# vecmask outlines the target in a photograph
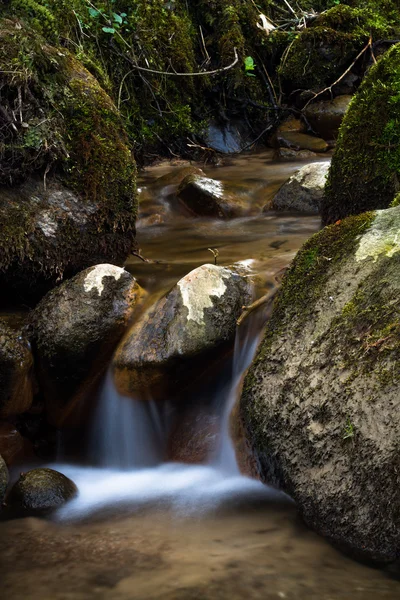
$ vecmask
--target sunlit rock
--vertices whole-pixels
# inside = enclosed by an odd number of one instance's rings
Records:
[[[25,514],[45,514],[58,508],[77,495],[78,490],[74,482],[61,473],[52,469],[46,468],[39,468],[21,474],[17,482],[15,483],[7,497],[6,504],[9,509],[18,513]]]
[[[11,329],[1,321],[0,323],[0,418],[2,418],[23,413],[30,408],[33,399],[32,380],[33,359],[28,342],[22,333]]]
[[[400,207],[348,218],[326,228],[312,237],[297,254],[278,294],[263,342],[245,380],[241,403],[241,414],[264,480],[280,487],[295,499],[306,522],[336,544],[362,558],[380,562],[391,562],[400,558],[400,532],[398,518],[400,511],[399,477],[400,395]]]
[[[87,269],[47,294],[35,309],[31,318],[35,356],[38,364],[38,376],[41,389],[45,396],[48,414],[52,423],[58,425],[70,416],[72,410],[76,415],[84,413],[84,400],[99,380],[115,345],[124,331],[137,304],[143,295],[143,291],[132,276],[122,268],[109,264],[102,264]]]
[[[220,353],[233,341],[236,328],[236,321],[242,310],[242,306],[250,302],[252,295],[252,285],[250,279],[241,273],[246,269],[238,270],[207,264],[195,269],[183,278],[136,323],[117,350],[113,365],[118,389],[123,395],[133,395],[150,389],[159,394],[176,393],[193,375],[193,371],[204,371],[209,363]]]
[[[190,175],[182,181],[177,193],[179,199],[188,210],[192,213],[199,216],[215,217],[223,219],[241,216],[248,213],[249,208],[244,198],[234,192],[226,186],[223,182],[209,178],[196,175]]]
[[[297,171],[279,190],[272,200],[272,206],[267,205],[265,208],[267,210],[271,208],[276,210],[297,211],[313,214],[319,214],[320,205],[324,192],[324,188],[330,165],[330,161],[324,161],[306,165]]]

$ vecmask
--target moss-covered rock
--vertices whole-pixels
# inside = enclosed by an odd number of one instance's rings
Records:
[[[1,20],[0,25],[0,80],[2,91],[0,188],[1,248],[0,277],[4,283],[11,277],[16,288],[24,295],[39,282],[48,280],[52,284],[57,280],[98,261],[111,260],[120,264],[126,258],[134,242],[136,209],[135,186],[135,166],[120,115],[111,99],[96,80],[68,50],[51,46],[33,30],[12,20]]]
[[[363,558],[379,562],[389,562],[400,558],[400,536],[398,526],[400,503],[398,474],[400,419],[396,408],[400,392],[400,245],[399,241],[400,211],[399,207],[350,218],[325,228],[309,240],[298,254],[285,278],[257,356],[246,378],[241,403],[241,413],[264,480],[282,488],[294,498],[308,524],[343,548]]]
[[[33,358],[28,341],[20,331],[13,330],[0,321],[0,418],[21,414],[30,408],[33,398],[32,378],[33,364]]]
[[[46,401],[49,420],[56,425],[80,422],[86,417],[87,407],[85,400],[92,398],[94,386],[99,382],[115,346],[124,331],[143,292],[133,277],[123,269],[109,264],[104,264],[88,268],[46,295],[31,314],[31,322],[33,347],[37,362],[38,379]]]
[[[352,214],[358,214],[368,210],[387,208],[400,190],[400,123],[399,119],[400,101],[400,45],[396,44],[388,51],[369,72],[360,89],[353,99],[341,127],[337,146],[333,157],[324,200],[322,207],[322,215],[325,223],[330,223]]]
[[[61,473],[52,469],[46,468],[37,468],[22,474],[9,493],[7,497],[7,507],[11,510],[19,514],[26,515],[39,515],[46,514],[58,508],[77,495],[78,490],[74,482]]]
[[[0,507],[4,499],[8,484],[9,480],[9,476],[7,467],[5,462],[1,455],[0,456]]]

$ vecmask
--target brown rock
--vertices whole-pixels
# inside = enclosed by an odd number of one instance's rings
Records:
[[[0,322],[0,417],[3,418],[13,415],[21,414],[29,409],[33,401],[32,381],[33,359],[28,342],[19,331],[12,330],[2,322]]]
[[[183,180],[187,177],[191,175],[196,175],[204,177],[205,173],[198,167],[192,166],[182,166],[184,167],[177,168],[166,174],[160,177],[156,180],[155,185],[162,187],[170,185],[175,185],[179,186]]]
[[[17,457],[23,455],[24,445],[24,440],[19,432],[11,423],[5,422],[0,422],[0,453],[9,467]]]
[[[280,124],[277,130],[277,134],[288,132],[293,132],[304,133],[306,130],[306,126],[302,120],[297,118],[293,116],[290,116],[284,121]]]
[[[330,101],[321,101],[308,105],[304,112],[312,128],[323,138],[327,140],[336,139],[338,134],[339,128],[352,98],[350,95],[345,95],[339,96]]]
[[[191,464],[199,464],[207,462],[213,450],[216,446],[220,428],[220,418],[216,415],[208,414],[204,408],[194,409],[178,420],[170,435],[167,451],[167,460],[177,462],[181,462]]]
[[[282,132],[277,138],[279,146],[291,148],[298,150],[309,150],[313,152],[325,152],[328,150],[329,146],[323,139],[303,133],[299,133],[295,131],[288,131],[286,132]]]
[[[188,175],[182,182],[178,189],[178,198],[189,211],[194,214],[199,216],[214,217],[224,219],[238,217],[248,213],[249,207],[245,199],[239,195],[229,190],[223,182],[209,178],[196,175]]]

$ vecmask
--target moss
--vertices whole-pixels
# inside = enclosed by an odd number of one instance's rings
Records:
[[[274,308],[271,318],[268,322],[262,351],[257,359],[261,361],[263,356],[274,340],[292,320],[299,329],[312,312],[321,290],[334,272],[351,256],[358,244],[360,235],[369,228],[374,219],[374,213],[367,213],[359,216],[350,218],[325,228],[310,238],[298,253],[284,278],[283,283],[274,304]]]
[[[350,214],[355,214],[374,209],[386,208],[390,205],[400,188],[400,45],[395,45],[386,53],[370,71],[357,94],[353,99],[340,129],[338,141],[327,182],[325,195],[322,205],[322,215],[325,223],[331,223]]]

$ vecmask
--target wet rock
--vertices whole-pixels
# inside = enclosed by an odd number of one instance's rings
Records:
[[[213,359],[232,343],[236,328],[236,321],[242,310],[242,306],[250,302],[252,295],[252,284],[240,271],[212,265],[204,265],[187,274],[135,324],[117,350],[113,363],[116,384],[120,392],[125,395],[133,395],[151,390],[153,395],[164,397],[168,394],[175,394],[193,377],[193,373],[203,372]]]
[[[30,408],[33,398],[32,378],[33,360],[28,341],[20,331],[13,330],[0,321],[0,417],[3,418],[13,415],[21,414]]]
[[[24,439],[13,424],[6,422],[0,422],[0,454],[9,467],[17,457],[22,455],[24,450]]]
[[[221,218],[231,218],[243,215],[248,211],[248,207],[244,199],[227,189],[224,183],[220,181],[196,175],[190,175],[182,181],[177,194],[179,199],[189,211],[199,216],[203,216]]]
[[[342,220],[314,235],[301,249],[285,277],[256,358],[247,375],[241,400],[241,414],[264,480],[280,487],[293,497],[307,523],[340,547],[361,558],[381,563],[394,561],[400,558],[400,530],[398,524],[400,501],[398,472],[399,464],[400,412],[396,410],[400,396],[400,237],[400,206]]]
[[[318,215],[330,164],[330,160],[306,165],[289,178],[274,197],[272,201],[272,208],[276,210],[291,210]],[[270,206],[268,204],[265,210],[269,210]]]
[[[304,133],[300,133],[296,131],[286,131],[280,133],[277,137],[278,146],[290,148],[297,150],[307,150],[318,153],[325,152],[329,149],[329,146],[325,140]]]
[[[170,461],[192,464],[200,464],[208,462],[217,445],[220,429],[220,418],[216,415],[207,413],[204,408],[199,408],[190,411],[183,417],[178,420],[170,435],[167,451],[167,460]]]
[[[290,116],[281,123],[277,129],[277,135],[283,134],[287,132],[293,132],[304,133],[306,130],[306,126],[302,120],[297,118],[293,116]]]
[[[19,512],[26,514],[45,514],[58,508],[77,495],[78,490],[74,482],[61,473],[52,469],[46,468],[38,468],[22,474],[11,490],[7,498],[7,505],[12,511]]]
[[[183,180],[187,177],[191,175],[197,175],[201,177],[205,177],[205,173],[199,167],[193,166],[184,166],[182,167],[173,169],[172,171],[160,177],[156,180],[155,185],[162,187],[166,186],[173,185],[179,186]]]
[[[316,153],[308,150],[302,150],[298,151],[291,148],[278,148],[275,154],[275,158],[283,160],[288,160],[293,161],[309,159],[315,159],[319,156]]]
[[[0,507],[4,499],[8,484],[9,480],[9,476],[7,466],[4,460],[0,454]]]
[[[208,128],[205,137],[205,142],[208,147],[218,152],[226,154],[239,153],[244,145],[241,134],[239,130],[239,127],[234,124],[230,123],[225,126],[220,126],[215,123],[211,123]]]
[[[98,381],[115,346],[126,327],[138,302],[142,298],[143,291],[132,276],[122,268],[107,264],[101,264],[83,271],[46,295],[32,313],[31,324],[35,355],[37,359],[39,382],[46,401],[48,415],[52,424],[59,425],[73,409],[81,411],[81,418],[84,414],[83,405],[85,399]]]
[[[332,100],[316,102],[309,105],[304,109],[304,113],[314,131],[326,140],[336,139],[338,134],[339,128],[352,98],[350,95],[341,95],[343,96],[338,96]]]

